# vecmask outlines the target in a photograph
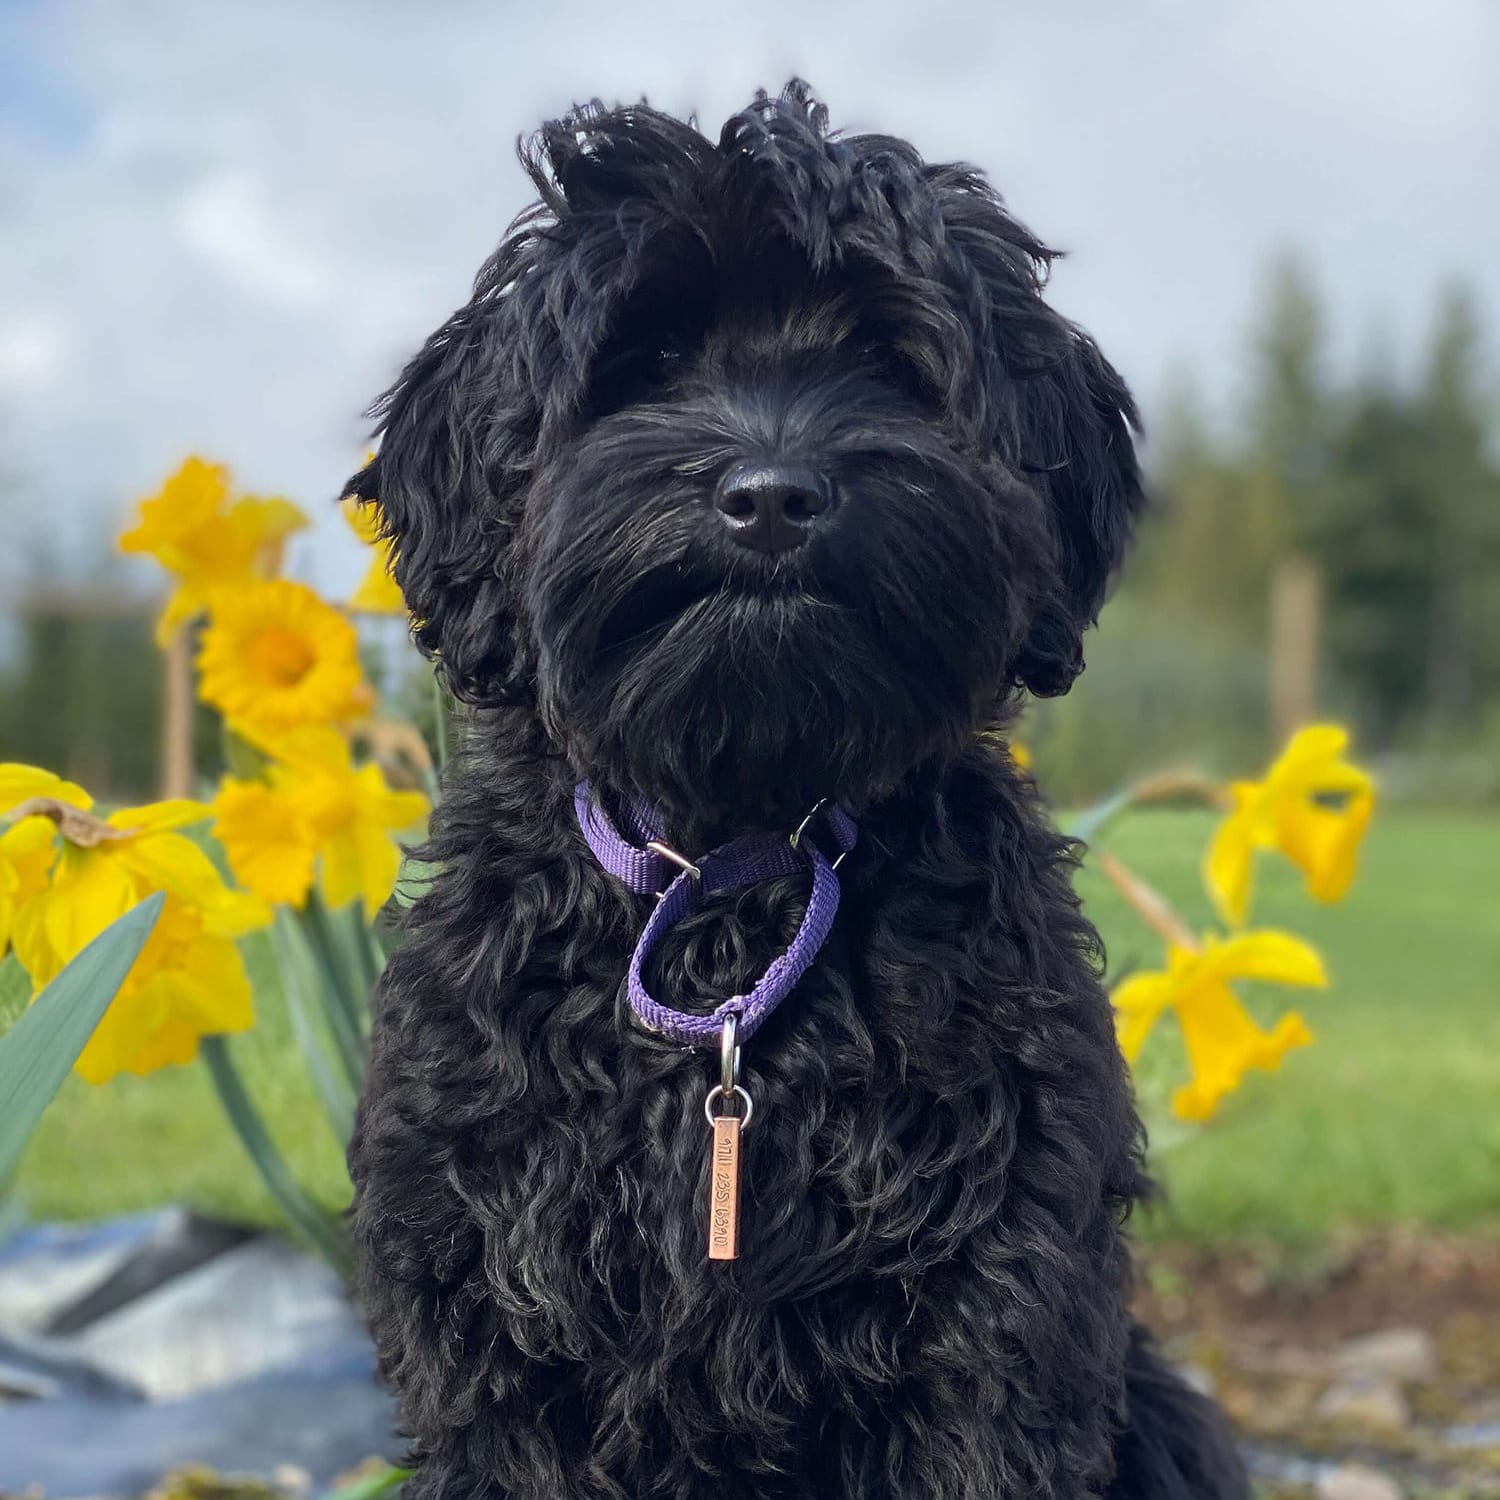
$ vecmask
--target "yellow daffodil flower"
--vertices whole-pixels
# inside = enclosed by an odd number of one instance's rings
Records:
[[[266,924],[270,914],[257,897],[228,888],[202,848],[176,830],[208,818],[212,809],[201,803],[177,800],[118,810],[100,822],[98,841],[87,848],[63,838],[46,891],[26,903],[15,921],[12,941],[18,957],[37,986],[45,984],[100,931],[152,892],[160,890],[201,913],[208,930],[232,937]]]
[[[168,1065],[192,1061],[202,1036],[248,1031],[254,1020],[252,989],[239,951],[231,935],[215,929],[203,910],[169,893],[149,940],[76,1063],[76,1071],[88,1082],[101,1085],[123,1071],[143,1075]]]
[[[0,814],[20,814],[0,838],[0,852],[18,876],[11,889],[17,894],[9,925],[13,951],[37,989],[46,984],[104,927],[156,890],[167,897],[155,931],[77,1064],[80,1074],[99,1083],[120,1071],[147,1072],[167,1062],[185,1061],[195,1053],[198,1036],[245,1029],[251,1024],[250,987],[233,938],[268,922],[271,914],[257,897],[228,888],[204,851],[178,830],[210,816],[206,805],[181,799],[119,810],[102,819],[91,814],[92,800],[84,790],[32,767],[0,765]]]
[[[31,901],[45,891],[55,855],[56,827],[48,817],[32,815],[21,818],[0,833],[0,958],[6,953],[17,914]]]
[[[271,905],[303,906],[313,881],[318,849],[315,831],[297,800],[283,787],[225,777],[214,800],[214,835],[225,851],[236,880]]]
[[[404,615],[406,611],[403,595],[393,576],[393,543],[381,534],[379,510],[373,501],[359,499],[351,496],[343,501],[341,509],[345,519],[360,541],[375,550],[367,571],[348,602],[348,609],[357,612]]]
[[[247,736],[281,733],[304,726],[358,718],[369,711],[372,699],[362,680],[356,631],[349,619],[305,586],[285,579],[248,585],[222,597],[204,633],[198,659],[200,696]]]
[[[1250,910],[1256,851],[1278,849],[1302,871],[1309,893],[1321,902],[1341,899],[1353,877],[1358,847],[1375,805],[1372,778],[1342,758],[1348,743],[1347,731],[1329,724],[1300,729],[1261,782],[1236,782],[1230,787],[1233,809],[1218,830],[1206,854],[1203,873],[1206,886],[1225,921],[1237,926],[1244,923]]]
[[[272,759],[264,781],[225,780],[216,799],[214,829],[238,881],[269,903],[303,905],[316,872],[324,899],[335,909],[359,898],[371,920],[392,894],[400,868],[400,850],[392,835],[418,825],[430,809],[427,797],[418,792],[392,790],[378,765],[355,767],[347,740],[332,728],[314,727],[257,743]]]
[[[224,591],[276,574],[286,536],[309,525],[307,515],[292,502],[279,498],[242,497],[230,500],[228,472],[192,456],[165,483],[158,495],[139,504],[136,525],[118,539],[123,552],[152,555],[177,581],[157,625],[158,641],[164,644],[182,623],[212,608]]]
[[[94,801],[84,788],[75,783],[69,782],[49,771],[21,763],[0,763],[0,815],[9,812],[22,803],[36,798],[51,799],[85,811],[92,807]]]
[[[57,824],[49,817],[42,815],[39,809],[55,805],[87,813],[94,801],[85,789],[46,770],[21,763],[4,763],[0,765],[0,814],[14,820],[0,835],[0,958],[5,954],[20,911],[45,890],[56,853]]]
[[[1327,986],[1327,979],[1320,956],[1302,940],[1283,932],[1264,930],[1220,940],[1208,939],[1202,951],[1170,946],[1166,971],[1138,973],[1121,982],[1112,996],[1122,1051],[1133,1066],[1152,1027],[1168,1009],[1174,1010],[1181,1026],[1192,1074],[1190,1082],[1174,1094],[1171,1108],[1180,1119],[1202,1121],[1211,1117],[1223,1097],[1237,1087],[1249,1068],[1274,1069],[1288,1050],[1308,1043],[1313,1036],[1299,1014],[1286,1013],[1269,1032],[1255,1022],[1229,987],[1232,980],[1243,979],[1313,987]]]

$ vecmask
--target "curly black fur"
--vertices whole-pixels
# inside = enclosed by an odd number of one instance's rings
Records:
[[[481,272],[473,299],[427,342],[383,402],[381,451],[349,489],[379,501],[420,640],[471,713],[465,751],[449,768],[429,855],[441,867],[382,983],[369,1077],[351,1156],[367,1310],[420,1465],[408,1491],[423,1500],[864,1496],[864,1500],[1239,1500],[1244,1481],[1215,1414],[1157,1361],[1129,1319],[1125,1216],[1144,1189],[1138,1125],[1099,978],[1098,942],[1071,893],[1072,855],[995,737],[1020,689],[1064,691],[1140,503],[1129,393],[1090,340],[1040,298],[1050,256],[970,167],[926,164],[904,141],[829,135],[823,110],[796,84],[731,118],[717,143],[647,107],[583,109],[545,128],[522,153],[541,196]],[[571,788],[586,773],[607,796],[633,786],[657,801],[690,849],[745,829],[789,827],[822,795],[840,796],[862,817],[834,933],[811,971],[746,1051],[757,1124],[747,1134],[742,1259],[705,1260],[708,1065],[633,1022],[621,980],[647,905],[601,871],[577,832]],[[652,987],[680,1006],[708,1006],[754,979],[796,925],[804,884],[786,879],[714,904],[680,927],[657,961]],[[793,455],[826,473],[841,501],[797,551],[769,556],[737,547],[708,501],[729,464]]]

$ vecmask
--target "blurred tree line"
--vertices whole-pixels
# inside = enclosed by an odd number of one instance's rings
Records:
[[[1089,669],[1068,698],[1031,709],[1025,727],[1052,792],[1062,802],[1098,794],[1141,770],[1196,761],[1224,773],[1260,762],[1279,731],[1271,705],[1277,590],[1298,563],[1316,589],[1315,616],[1293,623],[1289,650],[1305,653],[1311,688],[1304,709],[1348,722],[1365,752],[1385,761],[1392,791],[1463,797],[1500,795],[1500,492],[1495,395],[1486,366],[1480,312],[1466,286],[1450,284],[1439,298],[1415,378],[1402,378],[1391,360],[1377,357],[1342,385],[1327,373],[1325,323],[1315,288],[1300,260],[1288,255],[1274,265],[1253,340],[1250,394],[1238,430],[1218,431],[1205,418],[1191,385],[1180,385],[1157,416],[1147,454],[1156,508],[1089,653]]]
[[[1050,794],[1062,805],[1104,793],[1132,774],[1190,762],[1223,775],[1263,762],[1282,728],[1273,712],[1273,639],[1304,657],[1303,709],[1349,722],[1364,754],[1382,761],[1388,790],[1445,798],[1500,797],[1500,489],[1495,394],[1486,363],[1479,309],[1461,284],[1441,293],[1415,376],[1402,377],[1393,360],[1377,357],[1340,383],[1327,370],[1325,320],[1309,274],[1291,255],[1273,266],[1250,348],[1250,391],[1230,429],[1209,422],[1187,382],[1157,412],[1147,456],[1157,507],[1089,650],[1089,669],[1068,697],[1029,708],[1023,726]],[[6,579],[0,619],[0,760],[25,759],[72,775],[108,799],[153,796],[160,781],[161,666],[150,635],[153,605],[119,588],[117,565],[103,553],[93,568],[52,569],[36,558],[17,583]],[[1277,621],[1278,585],[1301,575],[1315,586],[1298,617]],[[215,761],[207,720],[199,727],[201,766]],[[405,696],[430,702],[422,683]]]
[[[109,571],[101,567],[93,580],[66,583],[37,576],[5,588],[6,608],[0,622],[0,761],[19,760],[53,769],[116,801],[157,794],[163,676],[153,641],[153,604],[119,592],[111,585]]]

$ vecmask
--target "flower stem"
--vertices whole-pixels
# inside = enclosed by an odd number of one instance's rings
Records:
[[[330,1126],[341,1147],[347,1147],[352,1131],[356,1088],[349,1077],[343,1049],[333,1033],[321,999],[322,984],[315,966],[307,963],[305,953],[299,953],[293,919],[284,911],[279,911],[269,939],[275,960],[271,966],[293,1025],[294,1034]]]
[[[38,796],[23,800],[4,815],[9,824],[31,816],[46,817],[56,824],[59,832],[65,840],[79,848],[92,849],[103,843],[127,838],[129,830],[115,828],[95,815],[52,797]]]
[[[246,1088],[223,1036],[204,1037],[200,1048],[221,1103],[240,1140],[288,1222],[306,1238],[341,1275],[348,1276],[353,1271],[349,1247],[336,1221],[306,1194],[273,1141]]]
[[[433,701],[434,705],[434,726],[435,758],[439,769],[446,766],[449,756],[448,698],[438,674],[434,672],[432,676]]]
[[[366,1012],[370,1011],[370,998],[384,971],[386,960],[386,954],[374,921],[367,924],[361,921],[356,924],[355,943],[366,1000]]]
[[[1184,771],[1168,771],[1147,776],[1134,784],[1129,790],[1129,802],[1134,805],[1165,801],[1197,800],[1220,810],[1228,810],[1234,805],[1229,789],[1221,783],[1198,772]]]
[[[1101,870],[1148,927],[1171,945],[1193,953],[1199,951],[1199,943],[1182,918],[1162,895],[1109,852],[1100,850],[1094,856]]]
[[[1131,808],[1155,802],[1196,800],[1225,811],[1233,804],[1228,789],[1212,779],[1195,772],[1174,771],[1150,775],[1095,803],[1062,822],[1062,831],[1070,837],[1091,844],[1120,816]]]
[[[318,968],[329,1022],[344,1054],[351,1083],[356,1091],[362,1086],[367,1050],[364,1023],[368,1010],[365,986],[355,960],[335,925],[336,913],[330,912],[315,890],[310,896],[300,924],[305,944]]]
[[[412,1474],[412,1469],[389,1466],[372,1474],[363,1475],[328,1493],[323,1500],[378,1500],[401,1486]]]

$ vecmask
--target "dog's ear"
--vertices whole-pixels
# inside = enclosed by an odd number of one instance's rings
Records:
[[[1046,501],[1057,579],[1038,601],[1029,633],[1011,669],[1015,681],[1040,696],[1065,693],[1083,667],[1082,636],[1098,615],[1110,577],[1120,563],[1144,498],[1133,439],[1140,420],[1124,382],[1088,336],[1049,306],[1041,295],[1056,254],[1012,216],[979,171],[959,163],[926,168],[927,185],[935,194],[954,262],[950,277],[964,321],[989,331],[988,349],[976,350],[971,373],[979,435],[1008,467],[1021,471]]]
[[[394,572],[411,614],[414,639],[435,661],[448,688],[463,701],[484,705],[526,700],[531,677],[512,584],[512,546],[542,418],[538,388],[529,366],[524,300],[513,295],[517,264],[525,247],[512,241],[484,268],[473,299],[431,336],[375,407],[380,441],[378,452],[345,486],[344,494],[377,506],[383,532],[394,544]]]
[[[412,616],[414,636],[458,698],[480,706],[533,701],[533,649],[520,620],[517,539],[526,491],[541,457],[575,418],[586,388],[591,362],[649,255],[657,226],[621,208],[654,145],[675,148],[686,162],[711,150],[697,131],[641,106],[611,112],[594,103],[548,125],[519,145],[521,162],[539,198],[513,222],[502,244],[478,274],[473,299],[431,337],[375,407],[381,444],[375,457],[347,483],[344,494],[378,506],[384,534],[394,542],[394,572]]]
[[[1042,599],[1012,671],[1016,681],[1040,697],[1065,693],[1084,666],[1082,635],[1097,619],[1110,579],[1122,561],[1143,497],[1133,437],[1139,421],[1125,383],[1085,333],[1058,317],[1053,357],[1042,370],[1021,374],[1016,386],[1020,464],[1047,499],[1054,532],[1060,590]]]

